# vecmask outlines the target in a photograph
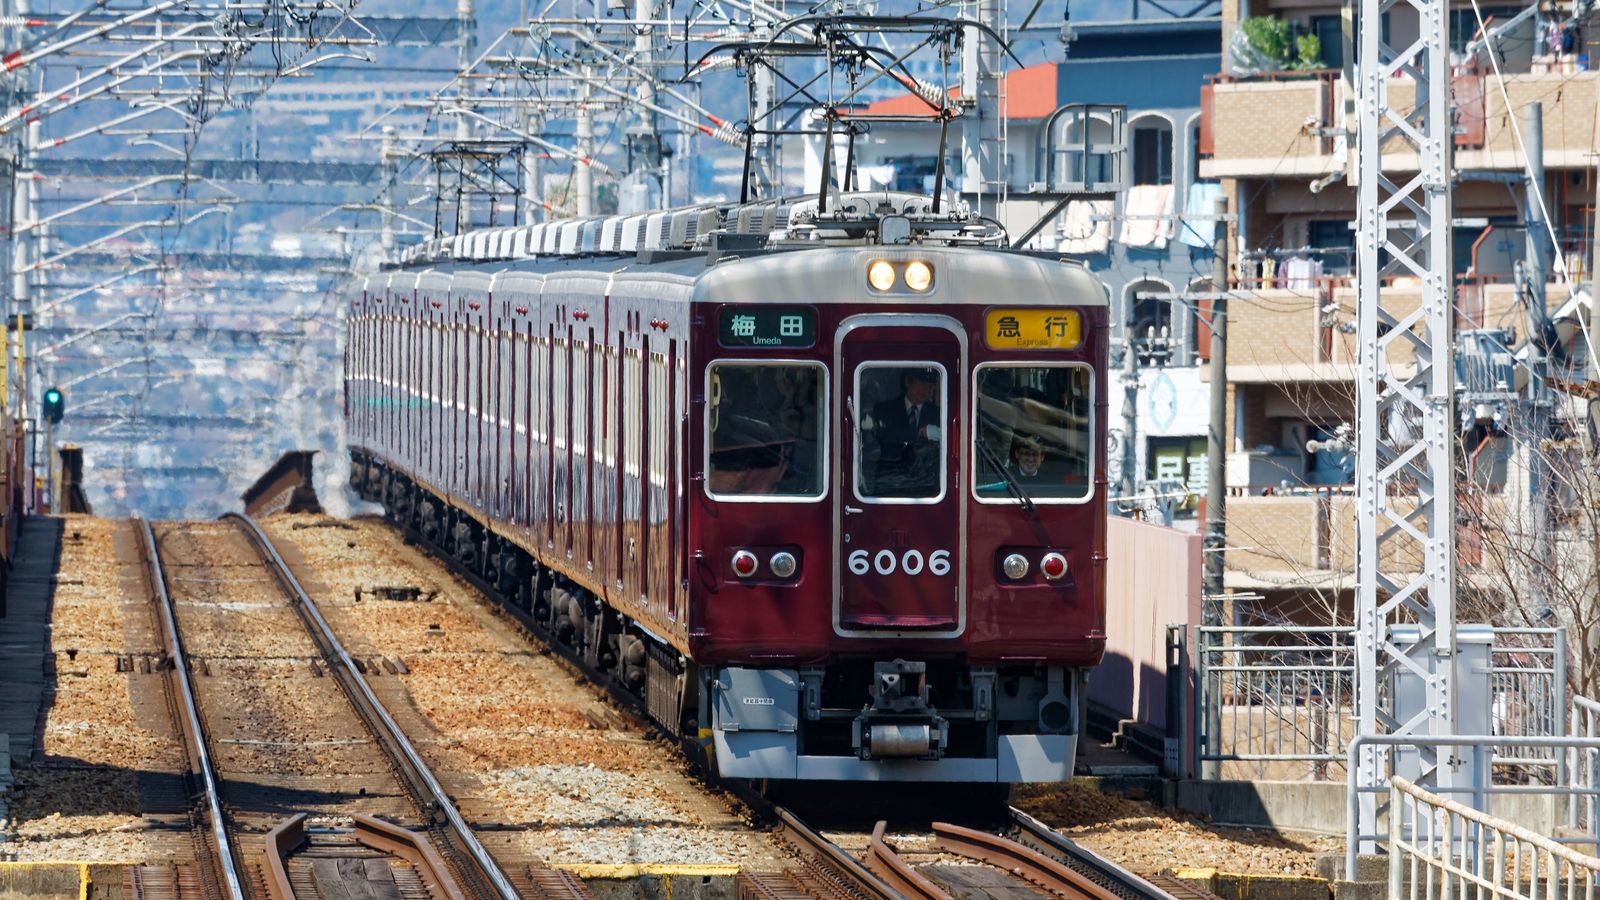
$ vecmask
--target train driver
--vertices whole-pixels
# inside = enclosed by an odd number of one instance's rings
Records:
[[[940,435],[939,376],[936,371],[921,367],[911,367],[901,370],[901,394],[876,403],[872,409],[873,433],[879,448],[874,491],[879,496],[902,497],[927,497],[939,494]]]

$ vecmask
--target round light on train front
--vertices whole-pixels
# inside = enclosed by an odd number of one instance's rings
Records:
[[[870,286],[875,290],[881,292],[887,292],[895,286],[897,275],[894,265],[886,260],[875,260],[870,263],[867,270],[867,279]]]
[[[1018,553],[1011,553],[1004,558],[1001,565],[1003,573],[1012,580],[1017,580],[1026,576],[1029,569],[1029,564],[1026,557]]]
[[[903,276],[906,287],[915,292],[926,292],[931,288],[933,280],[933,271],[929,263],[918,260],[907,264]]]
[[[738,550],[732,555],[731,565],[735,574],[741,578],[750,578],[755,574],[759,566],[759,562],[756,556],[748,550]]]
[[[1040,561],[1040,570],[1046,579],[1054,581],[1065,577],[1068,571],[1068,561],[1062,553],[1051,552],[1046,554]]]
[[[797,570],[798,564],[796,557],[788,551],[778,551],[772,555],[769,561],[769,568],[776,577],[786,579],[792,577]]]

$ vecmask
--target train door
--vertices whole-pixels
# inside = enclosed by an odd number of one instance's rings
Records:
[[[838,445],[840,481],[835,500],[837,526],[835,628],[841,636],[906,632],[907,636],[959,633],[965,625],[964,597],[961,449],[966,444],[960,411],[963,407],[964,335],[953,321],[939,316],[867,315],[847,320],[838,337],[837,410],[842,420]]]

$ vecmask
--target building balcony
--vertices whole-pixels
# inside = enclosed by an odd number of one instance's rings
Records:
[[[1219,75],[1202,88],[1200,177],[1205,178],[1312,178],[1339,172],[1345,166],[1335,139],[1348,93],[1337,72],[1287,72],[1238,80]],[[1519,171],[1524,165],[1512,127],[1522,127],[1525,106],[1535,100],[1543,104],[1544,156],[1546,168],[1582,169],[1592,165],[1599,72],[1536,71],[1506,74],[1504,96],[1492,74],[1474,71],[1455,75],[1452,86],[1458,111],[1455,166],[1462,169]],[[1408,80],[1389,81],[1389,102],[1400,110],[1409,107],[1414,85]],[[1416,171],[1416,156],[1402,153],[1388,156],[1385,163],[1395,172]]]
[[[1353,486],[1301,489],[1289,494],[1229,496],[1226,508],[1227,553],[1226,574],[1229,588],[1254,590],[1288,588],[1352,589],[1356,560],[1356,499]],[[1406,539],[1387,548],[1392,557],[1385,566],[1396,572],[1419,571],[1422,563],[1422,545]],[[1399,507],[1406,510],[1404,498]]]
[[[1356,339],[1356,291],[1348,275],[1325,275],[1297,287],[1264,286],[1259,279],[1236,285],[1229,306],[1228,381],[1237,385],[1349,383],[1356,377],[1358,347]],[[1497,330],[1520,334],[1527,328],[1514,283],[1464,276],[1458,279],[1455,326],[1458,331]],[[1422,301],[1416,279],[1395,278],[1386,294],[1386,302],[1396,315],[1405,315]],[[1414,347],[1407,341],[1390,342],[1390,366],[1402,373],[1415,363]],[[1566,286],[1550,282],[1545,290],[1550,313],[1558,314],[1567,300]]]

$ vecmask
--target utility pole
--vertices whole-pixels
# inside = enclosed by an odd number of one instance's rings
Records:
[[[1219,199],[1216,206],[1217,226],[1213,265],[1209,355],[1210,401],[1210,420],[1208,428],[1205,557],[1205,592],[1211,599],[1203,609],[1202,621],[1208,625],[1222,625],[1219,604],[1224,588],[1225,557],[1223,551],[1225,540],[1225,489],[1227,442],[1226,427],[1227,399],[1227,293],[1229,289],[1228,270],[1227,199]]]
[[[583,68],[584,77],[580,90],[581,94],[576,112],[575,148],[580,157],[574,168],[574,181],[576,193],[576,216],[581,217],[593,216],[593,171],[588,161],[593,158],[595,151],[591,84],[594,75],[592,66],[586,64]]]
[[[1124,391],[1124,400],[1122,410],[1124,424],[1121,493],[1124,498],[1133,498],[1137,489],[1137,401],[1139,388],[1131,305],[1125,323],[1123,346],[1122,375]]]
[[[1225,518],[1227,433],[1227,295],[1230,285],[1228,274],[1229,259],[1228,252],[1227,199],[1220,197],[1215,206],[1216,225],[1211,290],[1209,359],[1208,364],[1210,383],[1210,420],[1208,428],[1207,463],[1206,529],[1204,539],[1204,576],[1201,625],[1214,627],[1224,625],[1221,606],[1225,587]],[[1212,752],[1220,733],[1221,707],[1219,701],[1206,704],[1207,718],[1205,733]],[[1203,763],[1201,777],[1212,780],[1220,777],[1220,762],[1213,760]]]
[[[1004,115],[1001,77],[1001,49],[997,40],[984,30],[970,28],[962,48],[962,96],[975,99],[962,126],[963,191],[975,195],[974,210],[991,217],[996,216],[1003,198],[1006,173],[1002,172]],[[975,0],[976,20],[999,34],[1005,27],[1005,9],[1003,0]],[[991,187],[995,189],[995,196],[990,199],[988,192]]]
[[[1550,530],[1546,496],[1550,475],[1548,461],[1540,444],[1548,434],[1550,395],[1546,384],[1547,368],[1543,343],[1548,324],[1546,286],[1553,250],[1548,239],[1543,202],[1546,181],[1543,159],[1542,104],[1534,100],[1524,108],[1524,148],[1526,156],[1528,181],[1524,193],[1526,249],[1523,270],[1526,303],[1527,363],[1530,373],[1526,403],[1528,435],[1521,448],[1527,459],[1528,526],[1532,530],[1534,562],[1540,569],[1529,582],[1531,598],[1539,609],[1549,602],[1544,587],[1550,557],[1549,534]]]
[[[396,132],[394,127],[386,125],[381,129],[380,157],[379,161],[382,168],[382,188],[379,201],[381,221],[380,226],[380,245],[386,258],[392,254],[395,246],[394,225],[395,183],[398,173],[396,154]]]
[[[475,38],[475,9],[474,0],[457,0],[458,40],[458,49],[459,71],[465,74],[471,67],[476,43]],[[456,118],[456,139],[464,141],[471,138],[472,127],[467,117],[460,116]],[[471,90],[471,81],[463,78],[460,83],[460,90],[465,93]]]

